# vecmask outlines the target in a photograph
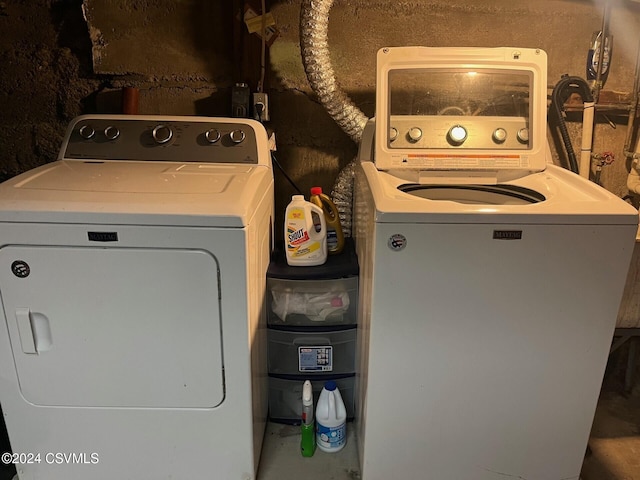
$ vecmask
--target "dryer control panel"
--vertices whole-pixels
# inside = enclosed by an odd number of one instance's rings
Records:
[[[147,116],[114,115],[79,116],[69,127],[58,159],[156,161],[257,164],[262,163],[260,158],[262,143],[266,141],[266,132],[261,124],[252,120],[227,118]]]

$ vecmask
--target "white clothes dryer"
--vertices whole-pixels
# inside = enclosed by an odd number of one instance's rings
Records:
[[[638,212],[605,189],[551,163],[546,137],[546,54],[541,50],[512,48],[466,49],[406,47],[382,49],[378,54],[377,112],[365,130],[356,174],[354,232],[361,271],[358,378],[358,446],[363,479],[416,478],[444,480],[554,480],[579,478],[637,229]]]
[[[14,455],[19,480],[192,479],[255,479],[267,416],[266,361],[264,292],[271,247],[273,208],[273,176],[265,128],[253,120],[212,118],[96,115],[76,118],[69,127],[58,160],[11,179],[0,186],[0,285],[3,325],[0,329],[0,398]]]

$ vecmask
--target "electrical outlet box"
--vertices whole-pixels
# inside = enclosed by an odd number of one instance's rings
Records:
[[[232,88],[232,99],[231,116],[238,118],[250,118],[249,108],[250,94],[249,86],[245,83],[237,83]]]
[[[268,96],[266,93],[261,93],[257,92],[253,94],[253,118],[261,122],[265,122],[270,120],[270,113],[269,109]]]

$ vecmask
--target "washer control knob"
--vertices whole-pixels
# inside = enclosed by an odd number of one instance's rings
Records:
[[[507,135],[507,131],[503,128],[500,127],[495,129],[492,135],[492,139],[495,143],[500,144],[504,143],[506,141]]]
[[[528,144],[529,140],[529,129],[525,127],[520,129],[519,129],[517,133],[517,138],[520,143],[524,144]]]
[[[163,125],[158,125],[153,129],[152,134],[153,138],[157,144],[164,144],[170,141],[173,136],[173,132],[169,126]]]
[[[87,124],[80,127],[79,132],[80,136],[84,139],[87,140],[93,138],[95,134],[95,130],[94,129],[91,125]]]
[[[243,130],[237,129],[230,132],[229,136],[232,142],[236,144],[239,144],[244,141],[245,137],[245,134]]]
[[[458,146],[462,144],[466,140],[467,136],[467,131],[463,126],[459,125],[455,125],[449,130],[447,135],[447,139],[450,144],[454,146]]]
[[[117,127],[113,126],[109,126],[105,128],[104,133],[105,137],[109,140],[114,140],[118,138],[120,134],[119,130]]]
[[[421,129],[418,127],[413,127],[409,130],[408,134],[409,140],[414,143],[419,141],[422,137],[423,133]]]
[[[211,144],[213,144],[220,140],[221,136],[220,132],[216,129],[210,129],[205,132],[205,137],[207,141]]]
[[[389,132],[389,141],[392,142],[396,140],[398,135],[398,132],[396,128],[392,127],[390,127]]]

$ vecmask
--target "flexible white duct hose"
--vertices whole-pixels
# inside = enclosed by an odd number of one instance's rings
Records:
[[[328,44],[328,30],[329,12],[333,4],[333,0],[303,0],[301,5],[300,22],[300,39],[302,59],[307,78],[312,89],[327,112],[354,142],[359,143],[368,118],[363,113],[350,99],[338,84],[330,59],[330,54]],[[353,185],[354,163],[353,161],[339,173],[331,194],[333,200],[338,210],[343,230],[346,236],[351,236],[351,215],[353,199]]]
[[[304,68],[311,87],[318,97],[321,103],[330,115],[338,124],[355,142],[359,142],[368,119],[343,91],[336,80],[334,71],[331,63],[328,42],[328,29],[329,13],[334,0],[303,0],[301,8],[300,21],[301,51]]]

